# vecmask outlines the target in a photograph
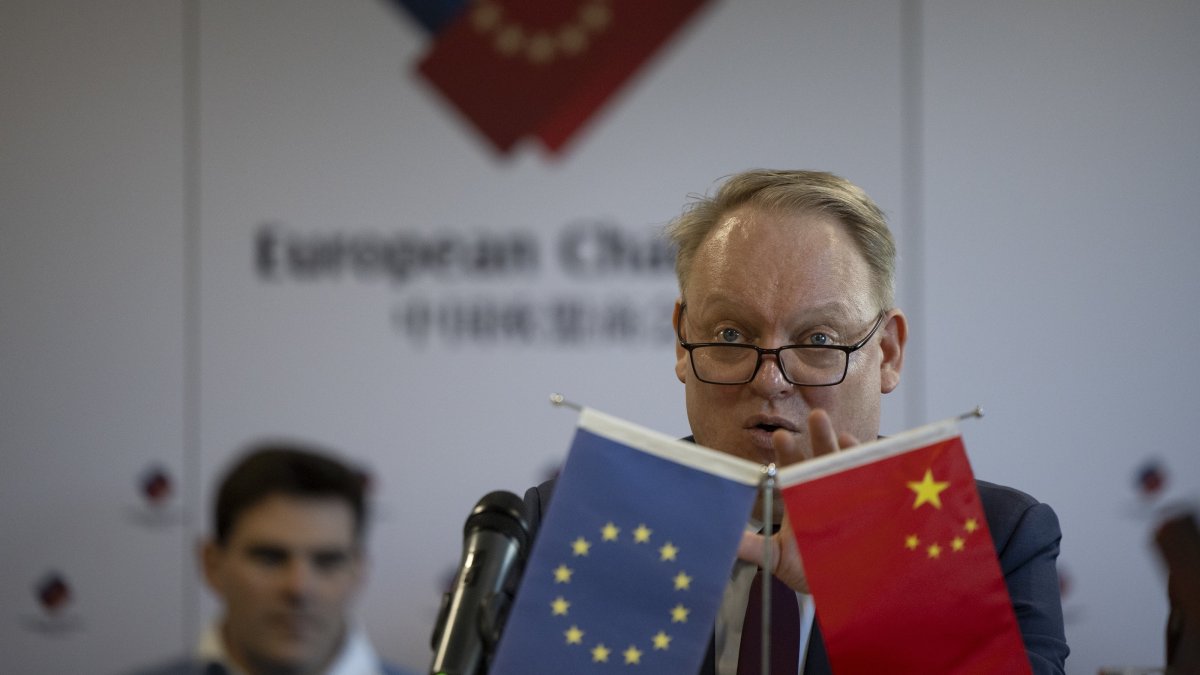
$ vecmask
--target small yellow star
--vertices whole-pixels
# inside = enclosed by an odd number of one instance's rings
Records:
[[[675,561],[677,556],[678,550],[671,542],[667,542],[664,546],[659,549],[662,561]]]
[[[674,577],[674,582],[675,590],[689,590],[692,577],[688,576],[685,572],[682,571]]]
[[[656,650],[668,650],[672,638],[662,631],[660,631],[652,637],[654,648]]]
[[[554,571],[555,583],[569,583],[573,574],[573,570],[564,565],[559,565]]]
[[[914,509],[926,503],[932,504],[936,509],[941,509],[940,493],[949,487],[950,482],[944,482],[934,481],[931,470],[927,469],[925,473],[924,478],[920,481],[911,481],[907,483],[908,487],[915,492],[917,496],[913,506]]]
[[[965,522],[964,527],[968,533],[974,533],[978,528],[978,524],[975,518],[970,518]]]
[[[615,541],[617,540],[620,529],[611,522],[608,522],[602,529],[602,541]]]
[[[591,545],[592,544],[582,537],[578,537],[572,544],[573,555],[578,556],[587,556]]]
[[[915,550],[919,544],[919,538],[915,535],[908,535],[905,540],[905,547],[911,550]]]
[[[553,615],[560,616],[566,616],[571,603],[566,600],[561,596],[559,596],[551,603]]]
[[[635,543],[648,543],[652,532],[645,524],[641,524],[634,530],[634,539]]]
[[[677,604],[671,611],[672,623],[686,623],[690,610],[685,607],[681,604]]]
[[[573,624],[568,630],[564,632],[567,644],[580,644],[585,633]]]
[[[594,647],[591,651],[594,662],[607,662],[611,650],[601,643]]]
[[[951,541],[953,551],[960,551],[964,550],[965,540],[960,537],[956,537]]]
[[[939,558],[941,551],[941,547],[935,543],[928,547],[927,550],[929,558]]]
[[[623,652],[626,664],[640,664],[640,659],[642,655],[641,651],[637,649],[635,645],[632,645]]]

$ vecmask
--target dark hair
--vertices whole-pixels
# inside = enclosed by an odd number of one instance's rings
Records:
[[[330,456],[328,452],[310,447],[301,447],[294,444],[264,444],[251,447],[236,464],[227,471],[216,494],[215,517],[216,541],[220,546],[226,543],[238,519],[244,512],[268,497],[275,495],[303,498],[335,498],[347,502],[354,514],[355,538],[360,538],[365,527],[365,475]]]

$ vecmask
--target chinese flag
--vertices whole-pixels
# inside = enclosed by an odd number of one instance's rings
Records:
[[[913,431],[782,470],[778,479],[800,551],[833,671],[839,674],[1011,674],[1031,671],[964,447],[953,420]]]
[[[578,128],[707,0],[578,0],[475,0],[439,34],[432,49],[418,66],[420,72],[503,153],[526,135],[537,135],[550,150],[558,151]]]

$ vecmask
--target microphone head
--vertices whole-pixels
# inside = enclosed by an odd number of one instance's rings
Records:
[[[481,498],[464,524],[464,536],[469,536],[473,531],[486,530],[495,531],[516,541],[522,558],[528,547],[530,535],[529,524],[524,501],[513,493],[505,491],[493,491]]]

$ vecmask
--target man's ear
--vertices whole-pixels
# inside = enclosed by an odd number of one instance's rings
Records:
[[[675,346],[677,361],[675,367],[676,375],[680,382],[686,383],[686,378],[689,371],[688,366],[688,356],[687,352],[677,340]],[[682,315],[682,298],[680,297],[675,302],[672,319],[672,327],[678,336],[681,333],[679,325]]]
[[[196,544],[197,555],[206,583],[215,594],[222,597],[223,579],[222,568],[226,552],[214,539],[206,539]]]
[[[880,342],[882,357],[880,365],[881,373],[881,393],[890,393],[899,385],[907,336],[907,321],[901,310],[895,309],[890,311],[881,329],[882,335]]]

